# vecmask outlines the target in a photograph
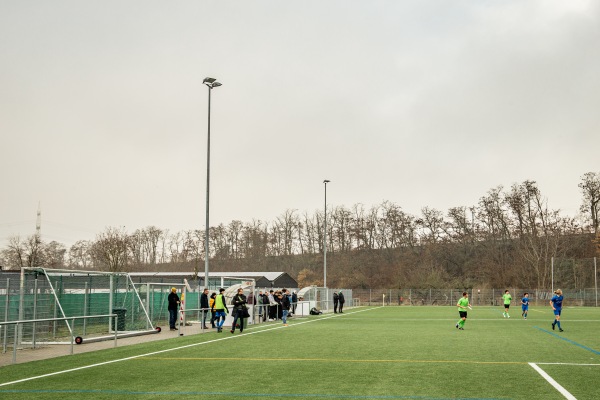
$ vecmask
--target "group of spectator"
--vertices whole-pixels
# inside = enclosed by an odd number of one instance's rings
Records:
[[[344,294],[340,291],[338,292],[334,292],[333,297],[334,309],[334,313],[343,313],[343,309],[345,301]]]
[[[295,312],[298,300],[297,294],[295,291],[291,292],[286,288],[279,290],[259,291],[256,303],[259,319],[263,321],[274,321],[278,319],[283,321],[284,326],[287,326],[287,317],[293,315]]]
[[[282,320],[284,326],[287,326],[287,318],[295,312],[298,300],[296,291],[291,292],[285,288],[280,290],[260,291],[256,299],[251,293],[247,298],[244,294],[242,288],[239,288],[232,300],[232,310],[234,319],[230,332],[233,334],[238,327],[241,333],[244,328],[243,323],[243,319],[249,317],[248,306],[256,306],[259,318],[264,321],[269,321]],[[202,315],[202,329],[208,329],[207,320],[213,329],[216,328],[217,332],[221,332],[226,316],[229,312],[224,295],[225,289],[221,288],[218,295],[215,291],[209,297],[209,289],[205,288],[200,297],[200,308],[203,310]],[[176,316],[179,303],[175,287],[169,297],[170,326],[171,330],[175,329]]]
[[[249,317],[248,304],[256,307],[259,320],[266,321],[282,320],[283,324],[287,327],[287,318],[295,313],[298,301],[296,290],[291,292],[287,289],[264,291],[260,290],[256,300],[251,292],[247,299],[243,293],[243,289],[239,288],[232,301],[234,322],[230,333],[234,333],[237,327],[243,332],[243,319]],[[211,328],[216,328],[218,332],[222,332],[222,327],[229,310],[224,296],[225,288],[219,289],[219,295],[215,291],[209,296],[209,289],[205,288],[200,297],[200,307],[203,311],[201,321],[203,329],[208,329],[207,322],[209,315]],[[169,323],[171,330],[176,330],[175,325],[180,301],[175,288],[172,289],[168,297]],[[344,294],[340,291],[333,293],[334,313],[342,313],[345,301]]]

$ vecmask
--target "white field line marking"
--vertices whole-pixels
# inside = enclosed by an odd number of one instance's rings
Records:
[[[557,390],[566,398],[570,400],[577,400],[573,395],[569,393],[566,389],[559,384],[543,370],[537,365],[534,363],[529,363],[529,365],[533,368]]]
[[[269,331],[286,328],[287,329],[297,325],[320,321],[327,319],[344,316],[339,314],[335,314],[329,316],[295,323],[287,327],[281,325],[241,335],[232,336],[228,336],[217,339],[177,347],[144,354],[137,355],[120,359],[113,360],[60,371],[26,378],[10,382],[0,383],[0,387],[29,381],[38,379],[62,374],[91,368],[110,364],[144,357],[192,347],[228,340]],[[372,310],[375,308],[367,308],[369,309],[360,310],[349,313],[346,315]]]
[[[549,362],[538,362],[534,364],[541,365],[558,365],[577,366],[600,366],[600,364],[596,364],[590,363],[591,364],[585,363],[565,363],[553,362],[555,363]]]

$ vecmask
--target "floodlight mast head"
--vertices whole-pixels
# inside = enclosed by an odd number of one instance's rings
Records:
[[[222,85],[221,83],[217,82],[215,78],[206,77],[203,81],[203,85],[204,84],[211,89]]]

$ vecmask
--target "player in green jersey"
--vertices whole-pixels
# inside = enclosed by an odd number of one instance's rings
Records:
[[[468,294],[467,292],[463,292],[463,297],[459,299],[457,305],[460,317],[460,320],[456,323],[455,327],[460,330],[464,330],[464,325],[466,321],[467,317],[467,308],[471,308],[471,304],[469,303]]]
[[[504,304],[505,310],[503,314],[503,317],[507,318],[511,318],[510,317],[509,313],[508,313],[512,297],[509,292],[509,290],[505,290],[505,292],[503,296],[502,296]]]

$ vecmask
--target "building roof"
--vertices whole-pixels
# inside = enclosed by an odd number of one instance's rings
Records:
[[[247,278],[264,277],[270,281],[273,281],[285,274],[285,272],[209,272],[209,276],[212,278],[225,277],[234,277]],[[194,275],[194,272],[130,272],[129,275],[133,277],[140,276],[178,276],[185,277]],[[204,276],[204,271],[198,273],[199,278]]]

